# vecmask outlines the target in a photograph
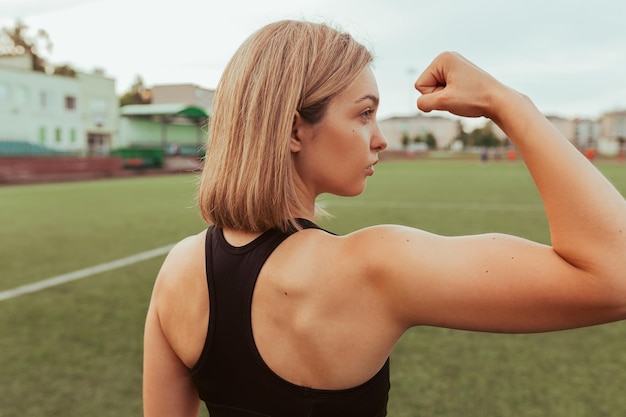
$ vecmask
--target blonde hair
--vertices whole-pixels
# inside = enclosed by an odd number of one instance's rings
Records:
[[[296,110],[308,123],[316,123],[320,121],[330,100],[345,90],[373,59],[371,53],[348,34],[336,30],[325,24],[297,21],[281,21],[267,25],[248,38],[238,49],[227,66],[217,87],[214,99],[206,153],[198,197],[200,211],[205,221],[223,227],[253,232],[260,232],[276,227],[285,230],[296,225],[294,217],[305,210],[297,195],[293,178],[290,140]]]

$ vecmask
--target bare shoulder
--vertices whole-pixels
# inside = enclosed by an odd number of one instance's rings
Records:
[[[400,239],[407,236],[414,239],[422,239],[429,240],[438,236],[419,229],[401,225],[389,224],[381,224],[360,229],[346,236],[352,240],[352,243],[363,243],[370,244],[379,240],[392,239]]]
[[[416,248],[425,247],[436,244],[441,241],[443,237],[423,230],[401,225],[383,224],[364,228],[351,233],[345,237],[345,250],[349,253],[354,252],[357,257],[366,258],[376,265],[384,265],[386,261],[391,262],[400,261],[399,256],[403,254],[406,250],[414,251]]]
[[[333,235],[320,230],[308,229],[295,234],[279,250],[282,260],[297,270],[317,271],[315,280],[318,280],[320,275],[333,277],[342,276],[341,285],[366,289],[368,283],[378,287],[377,283],[371,281],[372,277],[376,281],[394,273],[393,269],[404,262],[409,257],[415,259],[418,252],[416,248],[432,246],[441,239],[441,237],[421,230],[399,225],[377,225],[357,230],[345,235]]]
[[[156,281],[154,290],[156,295],[161,292],[178,291],[194,281],[194,276],[199,272],[204,271],[204,242],[206,231],[201,232],[201,233],[187,237],[175,244],[166,257],[161,267]]]
[[[286,259],[290,259],[298,265],[311,264],[318,270],[328,268],[334,269],[343,265],[349,265],[351,274],[360,279],[365,278],[369,269],[382,267],[388,262],[396,262],[401,254],[405,254],[407,243],[412,251],[416,247],[432,245],[442,237],[440,236],[410,227],[397,225],[376,225],[357,230],[345,235],[333,235],[317,229],[308,229],[297,233],[288,240],[287,244],[280,248]]]
[[[155,312],[164,335],[179,358],[188,366],[192,365],[199,355],[199,351],[202,346],[203,335],[196,336],[198,328],[206,328],[205,324],[208,320],[209,300],[206,279],[204,250],[206,231],[187,237],[176,244],[169,253],[163,263],[156,280],[151,301],[151,307]]]

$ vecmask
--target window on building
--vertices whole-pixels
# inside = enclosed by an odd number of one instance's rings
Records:
[[[62,139],[62,133],[61,128],[56,128],[55,131],[55,141],[58,143],[60,143]]]
[[[17,85],[15,91],[15,95],[16,103],[20,105],[24,105],[28,104],[29,93],[28,88],[28,87],[24,85]]]
[[[39,100],[41,109],[46,109],[48,106],[48,96],[47,92],[43,91],[41,91],[39,95]]]
[[[70,131],[70,141],[71,143],[75,143],[76,141],[76,130],[72,128]]]
[[[76,108],[76,97],[72,96],[65,96],[65,108],[69,110],[72,110]]]
[[[46,140],[46,128],[44,127],[40,127],[39,130],[39,140],[40,144],[45,144]]]
[[[106,100],[102,99],[94,99],[90,101],[89,105],[91,116],[92,123],[96,126],[102,126],[107,123],[108,119],[107,115],[108,111],[108,104]]]

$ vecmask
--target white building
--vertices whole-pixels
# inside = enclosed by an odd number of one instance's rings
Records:
[[[601,135],[599,121],[588,119],[569,119],[557,116],[545,116],[567,139],[580,149],[584,149],[597,146]],[[491,130],[499,139],[503,139],[507,137],[502,130],[493,122],[487,122]]]
[[[30,56],[26,55],[17,56],[0,56],[0,141],[9,141],[24,142],[40,145],[50,149],[78,154],[106,154],[114,141],[117,129],[118,107],[114,80],[106,77],[101,73],[88,74],[78,73],[74,76],[53,75],[32,70]]]
[[[600,121],[601,129],[601,137],[598,145],[600,151],[605,154],[614,155],[623,150],[624,144],[626,141],[626,110],[622,111],[616,111],[603,114]]]
[[[183,104],[187,106],[191,106],[203,108],[209,114],[211,111],[215,90],[209,89],[193,84],[168,84],[166,85],[156,85],[151,88],[151,104]]]
[[[596,147],[601,136],[601,126],[600,121],[588,119],[575,119],[576,129],[575,139],[574,143],[581,149]]]
[[[403,138],[406,137],[412,142],[418,136],[423,138],[430,133],[435,137],[438,149],[443,149],[451,145],[454,139],[458,137],[460,129],[459,121],[449,118],[437,116],[426,116],[421,114],[417,114],[413,116],[401,116],[393,117],[379,121],[379,125],[387,140],[389,150],[399,150],[403,149]]]

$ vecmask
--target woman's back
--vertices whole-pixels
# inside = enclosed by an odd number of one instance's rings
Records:
[[[391,327],[383,318],[382,305],[378,305],[374,284],[364,282],[364,277],[347,258],[340,260],[344,238],[333,236],[318,230],[303,230],[290,237],[276,249],[261,271],[254,292],[252,304],[252,327],[259,352],[270,368],[283,378],[295,384],[325,389],[343,389],[358,385],[376,373],[384,363],[400,333],[398,329],[380,329]],[[205,340],[209,314],[208,290],[204,270],[204,232],[182,242],[168,260],[173,273],[164,276],[170,283],[162,299],[163,329],[173,346],[180,346],[175,352],[190,369],[195,365]],[[178,248],[182,257],[175,256]],[[226,241],[231,233],[225,232]],[[191,339],[193,347],[187,344]]]
[[[247,395],[274,403],[280,395],[283,404],[288,402],[286,394],[281,390],[291,385],[306,388],[305,398],[320,389],[323,398],[335,407],[342,403],[354,410],[356,404],[366,405],[373,413],[385,409],[388,387],[388,356],[399,334],[389,330],[391,321],[385,322],[382,306],[376,304],[375,287],[363,280],[364,272],[349,266],[349,259],[340,260],[347,249],[346,240],[317,229],[302,230],[282,241],[262,266],[255,285],[252,278],[253,293],[251,306],[247,305],[246,289],[239,289],[248,274],[248,268],[236,273],[238,263],[263,262],[256,253],[267,244],[261,242],[269,233],[251,239],[245,234],[211,228],[208,236],[198,235],[182,243],[186,248],[180,252],[184,256],[179,262],[175,250],[168,260],[175,264],[192,259],[193,266],[171,265],[167,268],[173,275],[161,275],[171,283],[161,296],[174,301],[158,312],[168,320],[162,324],[163,331],[178,356],[191,368],[201,397],[209,404],[214,404],[213,398],[221,398],[214,384],[224,388],[232,377],[233,387],[238,387],[232,405],[245,404]],[[209,274],[220,273],[220,277],[210,276],[211,291],[199,284],[207,279],[202,272],[204,245],[207,237],[207,247],[215,256],[207,255]],[[212,322],[212,333],[199,364],[198,359],[206,343],[197,335],[207,334],[209,311],[220,318],[221,327]],[[250,328],[254,342],[247,347],[246,307],[251,311]],[[215,305],[209,309],[209,293],[213,294]],[[260,388],[254,390],[246,388],[245,382]],[[242,372],[245,377],[237,378],[236,371]],[[317,399],[318,408],[324,405]],[[269,376],[264,365],[270,369]],[[274,384],[278,390],[271,391]]]

